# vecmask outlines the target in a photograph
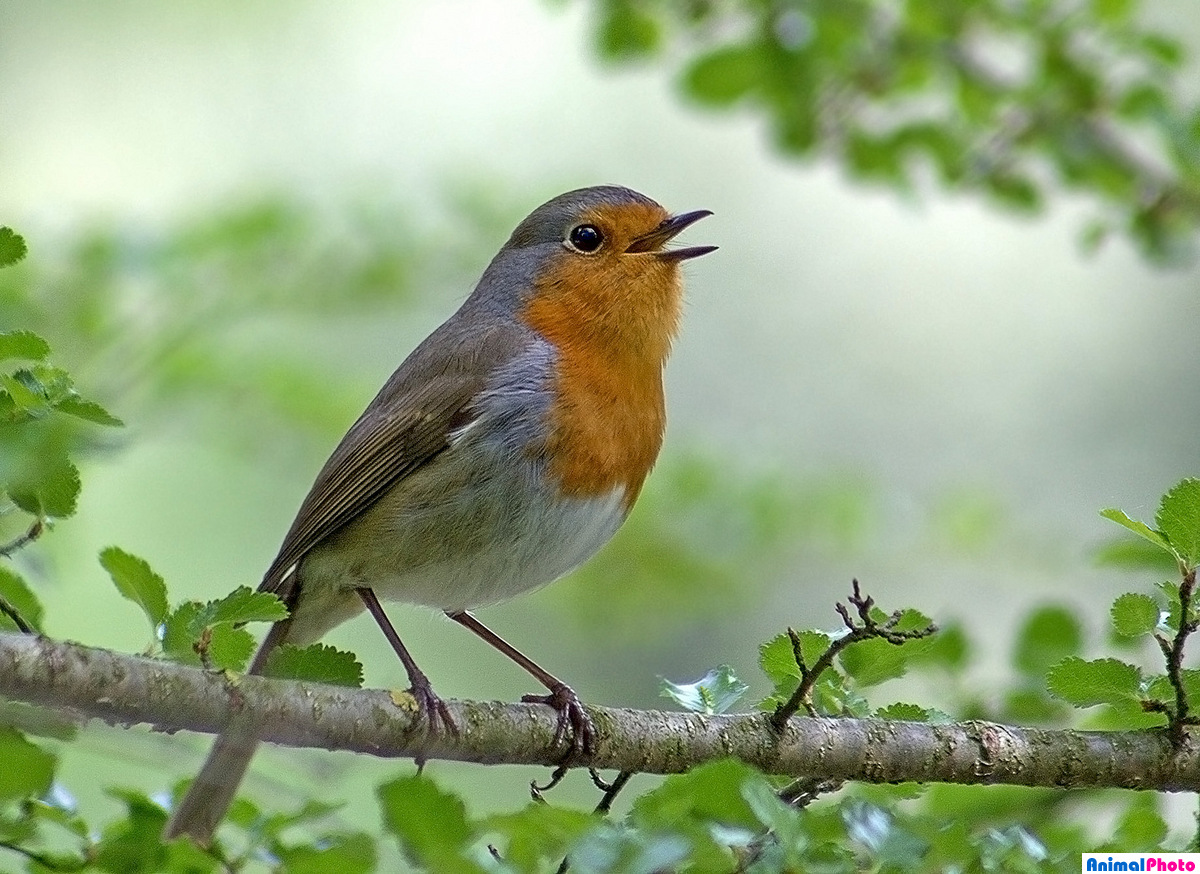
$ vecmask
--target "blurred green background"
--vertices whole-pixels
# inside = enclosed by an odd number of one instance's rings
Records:
[[[999,213],[976,200],[929,191],[907,199],[853,183],[828,163],[786,161],[771,150],[760,119],[748,113],[709,114],[686,102],[660,64],[608,68],[591,49],[592,8],[583,3],[79,2],[6,4],[0,39],[0,220],[25,234],[32,254],[0,290],[0,329],[30,328],[45,335],[81,387],[128,423],[87,460],[80,512],[21,558],[47,604],[49,634],[129,651],[146,647],[148,630],[135,609],[117,596],[94,556],[110,543],[144,556],[166,579],[173,598],[210,598],[259,579],[325,455],[402,357],[461,301],[516,221],[565,189],[611,181],[639,189],[673,210],[714,210],[687,238],[721,251],[687,267],[687,318],[667,374],[670,424],[665,452],[629,525],[596,561],[556,586],[480,615],[596,704],[659,707],[657,676],[691,680],[724,661],[761,691],[756,646],[786,625],[832,627],[852,576],[889,608],[912,604],[942,622],[961,620],[976,641],[973,694],[985,698],[1005,671],[1006,643],[1034,603],[1050,600],[1082,613],[1094,629],[1127,576],[1092,565],[1093,550],[1115,533],[1096,511],[1110,505],[1150,518],[1160,492],[1199,470],[1200,383],[1190,336],[1200,312],[1197,267],[1152,268],[1120,239],[1087,256],[1079,243],[1086,207],[1064,196],[1036,219]],[[436,615],[396,605],[389,612],[441,695],[512,700],[532,688],[515,667]],[[160,789],[194,769],[208,740],[97,729],[65,759],[63,777],[79,796],[114,782]],[[396,766],[350,755],[265,751],[248,790],[282,798],[318,778],[351,818],[377,818],[370,787]],[[431,764],[484,808],[514,802],[540,771]],[[356,619],[328,639],[361,655],[370,685],[402,684],[402,672],[368,619]],[[1194,43],[1200,28],[1189,4],[1161,2],[1146,9]],[[562,795],[586,803],[595,793],[581,776]]]

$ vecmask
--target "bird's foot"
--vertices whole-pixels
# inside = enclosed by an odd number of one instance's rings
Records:
[[[455,737],[459,737],[459,730],[446,705],[434,692],[430,683],[422,674],[413,678],[413,684],[408,691],[416,702],[417,716],[417,725],[423,724],[426,741],[449,735]],[[419,770],[423,769],[427,757],[423,750],[414,755],[414,760]]]
[[[594,751],[596,742],[596,729],[578,696],[569,686],[560,682],[545,695],[526,695],[521,698],[523,703],[540,703],[551,707],[557,712],[557,722],[553,745],[557,746],[569,736],[568,747],[561,762],[567,763],[581,757],[590,757]]]

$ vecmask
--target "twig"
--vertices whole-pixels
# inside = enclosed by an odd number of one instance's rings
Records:
[[[924,628],[907,631],[894,630],[904,613],[896,611],[881,623],[870,615],[875,603],[872,597],[861,595],[859,582],[855,578],[852,582],[852,593],[847,600],[857,613],[857,621],[851,617],[849,608],[840,602],[834,607],[842,619],[847,632],[832,642],[810,668],[803,655],[801,637],[790,627],[787,632],[792,645],[793,656],[801,674],[799,685],[788,701],[778,706],[771,717],[771,723],[777,731],[782,731],[788,720],[803,706],[810,716],[818,715],[811,701],[811,694],[822,673],[830,667],[838,654],[854,643],[864,640],[878,638],[898,646],[908,641],[927,637],[937,632],[937,626],[931,623]]]
[[[0,612],[6,616],[15,624],[19,631],[25,634],[32,634],[37,631],[28,623],[23,618],[14,606],[2,597],[0,597]]]
[[[38,539],[45,529],[45,521],[39,518],[34,520],[29,529],[23,534],[19,536],[12,541],[0,547],[0,557],[8,557]]]
[[[1165,658],[1167,676],[1175,694],[1174,708],[1157,702],[1149,701],[1143,705],[1145,710],[1165,713],[1168,717],[1168,728],[1173,744],[1178,748],[1186,739],[1186,726],[1200,723],[1200,719],[1191,714],[1189,701],[1182,674],[1184,653],[1188,637],[1200,627],[1200,619],[1189,619],[1196,582],[1196,568],[1186,568],[1179,588],[1180,610],[1179,625],[1172,640],[1157,632],[1153,635]]]

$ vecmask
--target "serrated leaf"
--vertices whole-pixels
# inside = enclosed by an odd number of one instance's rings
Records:
[[[1200,560],[1200,479],[1190,478],[1180,482],[1163,496],[1155,521],[1159,530],[1173,549],[1189,567],[1195,567]]]
[[[193,647],[197,634],[192,632],[192,627],[203,606],[199,601],[188,601],[181,604],[172,611],[163,624],[162,635],[163,652],[169,659],[194,666],[200,664],[199,658]]]
[[[16,729],[0,726],[0,762],[5,763],[0,769],[0,801],[29,797],[39,797],[50,789],[57,758],[24,738]]]
[[[845,672],[862,686],[876,685],[887,680],[903,676],[907,668],[910,644],[898,646],[880,638],[873,638],[852,644],[839,654],[838,659]]]
[[[49,343],[34,332],[23,331],[0,332],[0,361],[13,359],[26,360],[42,360],[50,353]]]
[[[764,672],[771,681],[777,685],[788,680],[799,680],[800,672],[795,660],[791,643],[787,634],[780,634],[759,646],[759,663]]]
[[[358,688],[363,684],[363,669],[353,653],[339,650],[331,646],[317,643],[303,648],[284,644],[273,653],[268,662],[266,673],[272,677],[315,682]]]
[[[112,427],[120,427],[124,425],[123,421],[111,414],[99,404],[82,398],[73,393],[54,404],[54,408],[60,412],[96,424]]]
[[[1013,659],[1015,666],[1023,673],[1040,681],[1048,669],[1066,657],[1078,654],[1082,647],[1082,630],[1075,614],[1066,608],[1058,605],[1047,605],[1032,612],[1019,631]]]
[[[23,238],[9,227],[0,227],[0,267],[8,266],[16,263],[23,259],[27,252],[26,244]]]
[[[800,678],[800,671],[795,659],[792,644],[788,635],[784,633],[759,646],[759,663],[765,673],[776,685]],[[827,633],[814,630],[806,630],[798,633],[801,643],[801,653],[807,666],[812,667],[828,648],[833,639]]]
[[[412,862],[432,870],[473,871],[481,869],[468,863],[461,853],[473,836],[473,829],[467,818],[464,801],[456,795],[440,788],[424,775],[399,778],[381,785],[377,789],[385,828],[398,838],[405,853]]]
[[[65,518],[74,514],[81,485],[78,469],[60,452],[52,450],[38,460],[34,467],[19,472],[19,478],[0,484],[6,491],[13,503],[30,515],[41,517]]]
[[[1162,611],[1159,605],[1151,596],[1135,593],[1125,593],[1115,600],[1110,611],[1113,627],[1117,634],[1126,637],[1132,637],[1148,633],[1157,626]]]
[[[721,665],[693,683],[676,684],[664,678],[660,678],[660,697],[669,698],[689,711],[708,714],[726,713],[745,693],[749,687],[738,679],[728,665]]]
[[[141,607],[154,629],[166,620],[169,610],[165,583],[160,575],[154,572],[146,561],[112,545],[100,552],[100,563],[109,574],[120,593],[126,598]]]
[[[944,724],[950,721],[948,714],[936,709],[922,707],[914,704],[902,702],[897,702],[876,710],[875,716],[882,719],[939,724]]]
[[[1122,703],[1139,698],[1141,673],[1136,666],[1111,658],[1086,661],[1077,657],[1070,657],[1051,668],[1046,678],[1048,690],[1054,695],[1078,707],[1087,707],[1108,703]]]
[[[1119,524],[1158,547],[1174,555],[1175,551],[1165,537],[1159,532],[1151,528],[1142,522],[1132,519],[1121,510],[1114,508],[1107,508],[1100,512],[1101,516]]]
[[[251,656],[254,652],[257,644],[253,635],[244,629],[225,624],[221,624],[212,627],[207,646],[208,661],[214,668],[239,672],[245,670]]]
[[[223,598],[206,603],[192,624],[193,633],[198,634],[204,626],[210,626],[222,623],[240,623],[262,621],[278,621],[287,617],[288,611],[285,605],[272,593],[253,590],[244,586],[238,588]]]
[[[42,631],[43,608],[36,596],[23,579],[15,572],[0,566],[0,597],[17,612],[26,623],[38,631]],[[15,630],[17,627],[7,615],[0,613],[0,629]]]

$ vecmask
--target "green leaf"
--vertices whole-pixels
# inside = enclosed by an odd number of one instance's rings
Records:
[[[752,43],[726,46],[701,56],[691,64],[684,74],[683,85],[686,92],[700,102],[715,106],[726,106],[737,101],[760,86],[766,69],[761,46]]]
[[[1174,554],[1174,550],[1171,545],[1161,533],[1150,528],[1144,523],[1130,518],[1121,510],[1114,508],[1107,508],[1101,511],[1101,516],[1117,523],[1162,549]]]
[[[162,870],[168,849],[159,837],[167,819],[166,811],[142,793],[132,790],[110,789],[107,794],[126,803],[127,813],[126,818],[115,822],[106,828],[96,848],[96,866],[103,871],[124,874],[156,874]]]
[[[266,673],[274,677],[323,683],[357,688],[363,685],[363,668],[353,653],[341,651],[331,646],[317,643],[303,648],[285,644],[276,650],[269,659]]]
[[[1168,832],[1168,827],[1159,811],[1160,797],[1154,793],[1130,793],[1127,807],[1118,817],[1113,830],[1113,846],[1125,848],[1129,852],[1151,852],[1159,849]]]
[[[898,702],[876,710],[875,716],[882,719],[939,724],[944,724],[951,721],[949,716],[940,710],[922,707],[911,703]]]
[[[29,331],[14,331],[12,332],[0,332],[0,361],[12,359],[35,360],[42,360],[49,354],[50,350],[49,344],[41,337]]]
[[[998,204],[1023,213],[1032,213],[1040,210],[1042,203],[1042,194],[1033,180],[1010,173],[995,172],[986,177],[985,183],[988,192]]]
[[[74,514],[81,485],[78,469],[63,454],[53,447],[48,447],[45,455],[35,460],[35,464],[24,470],[14,472],[14,478],[0,485],[6,490],[10,499],[22,510],[34,516],[43,517],[65,518]]]
[[[8,727],[0,727],[0,762],[4,763],[0,770],[0,802],[20,798],[41,796],[49,790],[56,766],[56,757],[27,740],[17,731]]]
[[[759,646],[759,662],[764,672],[775,684],[794,682],[800,680],[800,671],[794,656],[791,639],[784,633]],[[827,633],[814,630],[806,630],[798,633],[801,643],[801,653],[807,666],[811,668],[827,650],[833,639]]]
[[[849,799],[842,805],[842,814],[848,834],[855,841],[868,849],[881,863],[903,870],[919,871],[924,869],[923,861],[928,849],[927,843],[901,826],[890,812],[876,805],[857,799]]]
[[[636,799],[633,806],[634,814],[640,823],[653,829],[673,828],[687,821],[710,820],[729,826],[755,828],[758,824],[757,816],[741,796],[741,789],[746,781],[763,779],[752,767],[734,759],[722,759],[701,765],[684,774],[668,776],[658,788]]]
[[[1055,665],[1047,675],[1047,687],[1052,694],[1078,707],[1088,707],[1106,703],[1123,703],[1140,697],[1141,672],[1136,666],[1110,658],[1087,661],[1077,657],[1070,657]]]
[[[397,778],[377,788],[385,828],[399,839],[400,844],[411,862],[437,871],[458,872],[483,871],[479,866],[467,861],[462,854],[473,836],[473,829],[467,818],[464,802],[458,796],[441,789],[423,775]]]
[[[1066,657],[1078,654],[1082,647],[1082,631],[1078,620],[1073,612],[1062,606],[1048,605],[1035,610],[1026,621],[1019,632],[1013,659],[1015,667],[1023,673],[1040,681],[1048,669]]]
[[[1095,560],[1098,565],[1131,570],[1145,570],[1157,573],[1177,573],[1178,561],[1173,553],[1156,544],[1154,545],[1144,540],[1121,536],[1103,545],[1095,551]]]
[[[238,588],[223,598],[206,603],[193,620],[191,626],[193,635],[199,635],[205,626],[211,626],[223,623],[239,624],[247,622],[266,621],[274,622],[286,618],[288,614],[286,606],[272,593],[252,590],[244,586]]]
[[[1163,496],[1155,521],[1159,530],[1174,550],[1189,567],[1195,567],[1200,561],[1200,479],[1190,478],[1180,482]]]
[[[167,618],[163,627],[162,640],[163,652],[169,659],[194,666],[201,664],[199,658],[193,647],[199,632],[193,633],[192,627],[203,606],[199,601],[188,601],[179,605]]]
[[[97,403],[82,398],[75,394],[71,394],[54,404],[54,408],[60,412],[96,424],[112,427],[120,427],[124,425],[122,420],[114,416]]]
[[[100,563],[109,574],[120,593],[126,598],[142,608],[154,630],[166,620],[169,610],[165,584],[161,576],[154,572],[146,561],[112,545],[100,552]]]
[[[43,608],[35,594],[18,574],[4,567],[0,567],[0,598],[17,611],[25,622],[38,631],[42,631]],[[0,613],[0,629],[15,631],[17,627],[7,615]]]
[[[377,861],[375,843],[369,834],[359,832],[324,834],[315,844],[303,844],[290,848],[281,848],[276,854],[288,874],[326,874],[331,871],[340,874],[366,874],[376,871]]]
[[[838,657],[840,663],[847,674],[862,686],[870,686],[902,676],[906,672],[910,651],[919,647],[921,641],[916,641],[902,645],[896,645],[880,638],[873,638],[852,644],[840,653]]]
[[[0,227],[0,267],[8,266],[16,263],[23,259],[27,252],[26,244],[23,238],[9,227]]]
[[[258,644],[253,635],[244,629],[227,624],[212,626],[208,641],[207,652],[209,662],[214,668],[239,672],[244,671]]]
[[[1126,593],[1115,599],[1110,611],[1113,627],[1117,634],[1126,637],[1133,637],[1151,632],[1158,624],[1161,611],[1159,604],[1152,598],[1146,594]]]
[[[1179,67],[1186,55],[1182,45],[1179,41],[1157,34],[1146,34],[1140,41],[1143,52],[1152,59],[1169,67]]]
[[[661,39],[660,28],[657,20],[645,11],[642,5],[626,0],[610,0],[600,25],[597,43],[602,56],[610,60],[625,60],[648,56],[658,48]]]
[[[713,714],[727,712],[745,693],[749,687],[738,679],[728,665],[721,665],[695,682],[684,684],[677,684],[660,677],[660,696],[671,699],[686,709],[698,713]]]
[[[966,666],[970,658],[970,643],[961,624],[953,624],[939,629],[936,634],[921,641],[921,646],[913,647],[909,655],[911,665],[934,666],[953,672],[960,670]]]
[[[597,822],[591,813],[546,804],[534,803],[517,812],[490,816],[481,823],[481,833],[496,837],[501,857],[516,871],[533,871],[544,870],[541,865],[546,862],[556,863],[564,857],[578,838]]]

